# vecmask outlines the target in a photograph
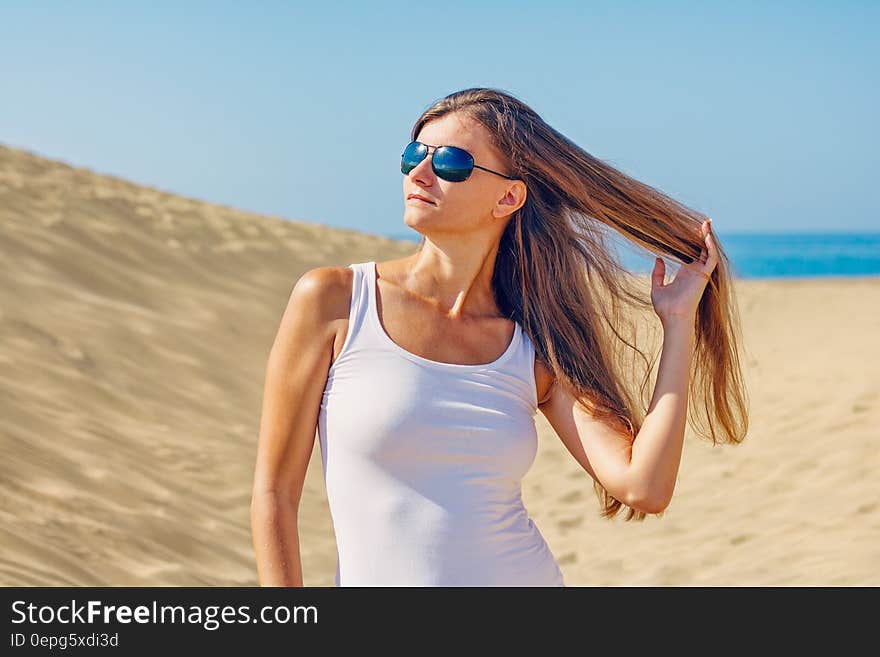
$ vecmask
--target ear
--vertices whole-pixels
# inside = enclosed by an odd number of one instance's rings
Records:
[[[515,212],[523,206],[527,197],[527,189],[525,183],[519,180],[516,180],[507,185],[504,195],[499,200],[493,210],[493,215],[497,218],[503,218],[507,217]]]

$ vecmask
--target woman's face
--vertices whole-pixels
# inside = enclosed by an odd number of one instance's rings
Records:
[[[403,190],[405,207],[404,222],[422,234],[441,232],[462,233],[497,228],[498,219],[504,219],[523,203],[515,203],[520,196],[524,197],[524,185],[475,168],[467,180],[460,182],[452,182],[441,179],[432,171],[431,160],[435,146],[456,146],[471,152],[475,163],[506,175],[510,174],[507,165],[491,143],[487,130],[480,124],[467,117],[455,114],[449,114],[425,124],[415,139],[430,146],[428,155],[413,169],[403,177]],[[407,197],[416,193],[432,202],[426,203]]]

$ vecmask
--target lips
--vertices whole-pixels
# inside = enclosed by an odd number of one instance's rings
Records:
[[[433,202],[428,199],[417,194],[411,194],[407,196],[407,200],[414,199],[418,199],[426,203],[434,204],[433,203]]]

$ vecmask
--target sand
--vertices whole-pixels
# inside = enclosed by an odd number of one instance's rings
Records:
[[[249,508],[266,358],[292,285],[305,270],[318,266],[395,258],[413,252],[415,244],[306,222],[263,216],[169,193],[0,145],[0,448],[0,583],[4,585],[256,586]],[[524,483],[524,502],[559,560],[569,586],[791,586],[880,584],[880,375],[880,278],[736,282],[742,315],[751,415],[750,433],[741,445],[713,447],[688,433],[676,493],[665,514],[640,523],[601,519],[591,482],[539,413],[540,452]],[[300,536],[306,586],[333,586],[336,554],[316,440],[300,509]]]

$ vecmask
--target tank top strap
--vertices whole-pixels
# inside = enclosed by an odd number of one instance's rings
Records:
[[[533,345],[528,335],[517,321],[515,338],[516,344],[512,346],[512,354],[498,366],[498,370],[522,382],[517,387],[524,400],[529,404],[536,408],[536,396],[534,376],[534,363],[535,353]]]
[[[347,265],[354,271],[353,275],[349,316],[349,322],[346,337],[340,355],[347,354],[357,347],[380,347],[382,343],[375,334],[370,315],[373,310],[373,293],[371,287],[373,283],[373,261],[367,262],[354,263]]]

